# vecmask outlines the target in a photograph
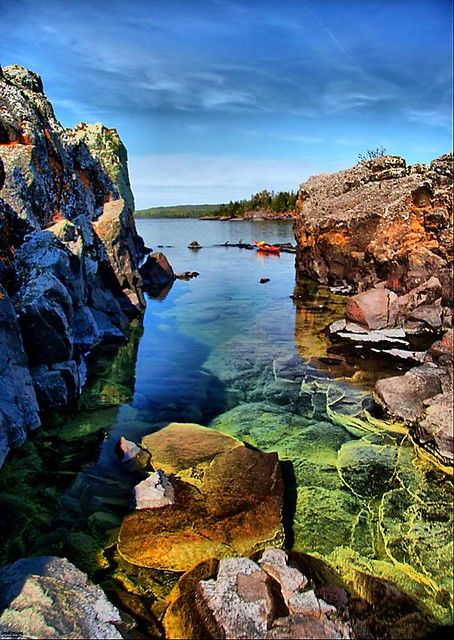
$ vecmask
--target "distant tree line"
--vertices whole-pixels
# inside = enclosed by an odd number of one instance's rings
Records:
[[[258,193],[253,194],[249,200],[230,201],[229,203],[221,205],[215,212],[216,216],[240,217],[247,212],[252,211],[271,211],[277,213],[282,212],[293,211],[296,206],[297,194],[293,192],[281,191],[276,193],[273,191],[263,190]]]

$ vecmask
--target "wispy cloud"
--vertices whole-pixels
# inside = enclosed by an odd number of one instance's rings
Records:
[[[129,161],[131,180],[138,208],[156,205],[190,203],[199,204],[205,202],[223,202],[229,199],[239,199],[248,197],[253,193],[265,188],[279,190],[296,190],[301,182],[310,175],[320,171],[320,166],[307,162],[298,162],[268,158],[255,158],[233,155],[166,154],[154,155],[131,155]]]

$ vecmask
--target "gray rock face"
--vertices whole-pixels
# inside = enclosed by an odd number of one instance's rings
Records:
[[[0,407],[16,406],[3,415],[0,426],[1,460],[12,443],[24,441],[27,425],[37,425],[35,394],[30,385],[32,378],[40,407],[60,406],[79,394],[84,370],[83,357],[102,340],[125,340],[129,322],[127,317],[139,314],[145,306],[138,266],[143,256],[144,245],[136,230],[132,214],[134,205],[128,177],[126,151],[116,131],[99,125],[80,125],[73,131],[66,131],[56,119],[51,105],[44,93],[41,79],[37,74],[17,65],[3,68],[0,78],[0,281],[14,304],[14,322],[17,313],[21,337],[8,347],[9,359],[4,361],[3,379],[12,381],[0,386]],[[15,361],[26,371],[27,358],[34,371],[27,378],[25,400],[30,390],[33,402],[12,401],[14,382],[17,376]],[[11,330],[2,329],[2,340],[8,335]],[[20,418],[20,410],[28,414]]]
[[[0,425],[0,466],[2,463],[10,448],[24,442],[28,429],[34,429],[40,425],[38,406],[28,366],[28,360],[24,350],[20,332],[13,306],[5,290],[0,284]]]
[[[86,575],[80,571],[65,559],[50,556],[24,559],[0,568],[0,637],[53,638],[92,638],[96,639],[123,638],[117,627],[122,622],[119,612],[107,599],[100,587],[90,583]]]

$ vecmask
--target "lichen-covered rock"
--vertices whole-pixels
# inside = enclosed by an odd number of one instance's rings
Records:
[[[0,465],[2,464],[10,448],[19,445],[25,440],[28,430],[36,428],[40,425],[39,411],[31,376],[28,367],[28,360],[25,353],[15,312],[12,304],[5,290],[0,284],[0,425]]]
[[[60,406],[77,395],[81,387],[83,359],[91,349],[104,340],[124,341],[129,323],[124,311],[131,317],[140,313],[145,305],[138,268],[145,246],[137,233],[132,215],[134,204],[129,184],[126,151],[115,130],[98,125],[81,125],[74,131],[65,131],[54,115],[52,106],[43,91],[43,84],[39,75],[18,65],[3,68],[0,77],[0,178],[1,186],[0,211],[0,283],[9,292],[18,315],[23,344],[33,369],[33,378],[41,408]],[[6,442],[7,436],[2,431],[1,440]]]
[[[55,638],[74,637],[99,639],[122,638],[120,631],[122,620],[118,611],[107,599],[100,587],[89,582],[86,575],[77,569],[67,559],[48,556],[23,559],[0,569],[0,637]]]
[[[298,243],[296,261],[298,275],[312,277],[324,283],[334,284],[345,281],[360,290],[369,288],[380,281],[386,281],[386,287],[402,295],[436,275],[440,279],[443,292],[443,304],[452,305],[452,154],[445,154],[428,165],[407,166],[403,158],[386,156],[360,163],[344,171],[312,177],[301,186],[298,197],[295,234]]]
[[[66,132],[77,140],[85,143],[88,147],[94,157],[100,161],[109,176],[118,189],[120,197],[124,200],[127,207],[133,214],[134,210],[134,198],[131,189],[129,178],[127,162],[127,151],[120,138],[116,129],[106,127],[100,123],[92,124],[78,123],[73,130]]]
[[[145,567],[175,571],[184,571],[210,557],[223,558],[235,553],[250,554],[271,544],[283,542],[281,516],[283,488],[277,454],[266,454],[245,447],[240,441],[198,425],[174,423],[144,439],[141,445],[151,453],[153,466],[161,469],[169,476],[175,492],[175,502],[162,509],[136,511],[124,519],[118,538],[118,549],[122,557],[131,564]]]

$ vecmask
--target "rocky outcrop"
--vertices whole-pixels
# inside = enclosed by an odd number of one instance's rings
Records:
[[[127,160],[127,151],[120,138],[116,129],[108,128],[101,123],[92,124],[78,123],[73,129],[66,132],[76,140],[85,143],[88,147],[93,157],[99,160],[110,178],[117,188],[120,196],[124,201],[126,206],[132,214],[134,211],[134,199],[129,179]]]
[[[41,408],[61,406],[77,397],[85,380],[84,356],[103,340],[125,340],[128,330],[129,318],[139,314],[145,306],[139,265],[144,254],[144,245],[135,228],[133,213],[134,202],[129,184],[126,152],[116,131],[99,125],[78,125],[75,130],[65,130],[55,117],[52,106],[45,95],[41,79],[37,74],[17,65],[3,68],[0,80],[0,280],[2,287],[2,304],[9,319],[0,328],[0,341],[9,344],[10,356],[2,373],[8,382],[0,387],[3,453],[12,444],[24,440],[26,429],[37,426],[36,399]],[[19,366],[27,380],[23,406],[16,400],[14,413],[10,409]]]
[[[0,637],[5,638],[25,637],[30,638],[67,638],[71,637],[101,639],[119,638],[123,637],[119,630],[123,626],[119,612],[107,599],[100,587],[90,583],[85,574],[80,571],[66,559],[48,556],[23,559],[0,569]]]
[[[432,276],[437,276],[441,283],[443,305],[452,305],[452,269],[453,259],[452,236],[452,155],[447,154],[433,161],[430,166],[418,165],[408,166],[402,157],[386,156],[359,163],[352,168],[332,174],[324,174],[313,177],[301,185],[298,196],[298,211],[295,223],[295,235],[298,243],[296,264],[298,276],[309,276],[327,284],[349,283],[360,291],[384,281],[388,289],[399,294],[404,294],[427,281]]]
[[[3,287],[0,284],[0,396],[1,400],[0,419],[0,467],[11,448],[20,444],[24,441],[28,430],[36,428],[40,425],[39,411],[28,365],[27,357],[25,353],[15,311]]]

